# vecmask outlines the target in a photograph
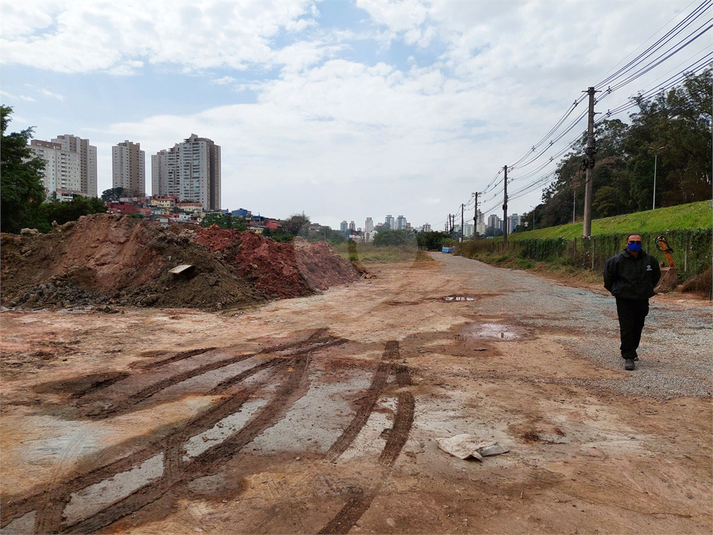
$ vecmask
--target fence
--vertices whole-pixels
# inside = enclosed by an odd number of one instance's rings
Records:
[[[537,261],[558,262],[569,264],[581,269],[602,270],[607,259],[623,249],[627,238],[627,234],[611,234],[568,240],[563,238],[524,240],[510,240],[507,246],[508,253]],[[674,250],[673,257],[681,280],[697,275],[710,268],[713,262],[712,250],[713,236],[712,228],[697,230],[677,230],[655,233],[642,233],[643,248],[661,262],[666,262],[663,252],[657,250],[654,239],[660,235],[665,236],[668,244]],[[490,253],[505,253],[506,249],[501,240],[476,240],[462,243],[458,252],[470,257],[475,257],[479,252]]]

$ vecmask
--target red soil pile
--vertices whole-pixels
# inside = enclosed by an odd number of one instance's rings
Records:
[[[333,253],[327,244],[278,244],[249,231],[223,230],[215,226],[205,229],[191,225],[173,225],[166,227],[124,216],[97,214],[64,225],[45,235],[0,235],[2,293],[0,302],[3,306],[48,307],[92,306],[106,304],[171,307],[217,308],[252,304],[272,298],[285,298],[311,295],[316,290],[353,281],[358,276],[348,263]],[[171,274],[169,269],[185,263],[192,267],[179,274]]]

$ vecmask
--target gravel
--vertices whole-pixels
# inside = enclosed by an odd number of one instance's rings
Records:
[[[603,288],[601,293],[585,289],[568,287],[523,271],[493,267],[470,259],[443,254],[438,256],[446,265],[445,273],[462,273],[465,269],[473,275],[471,283],[474,293],[481,295],[477,303],[478,311],[487,314],[512,313],[516,318],[517,323],[534,331],[542,330],[562,332],[561,344],[570,348],[573,356],[592,360],[602,367],[621,370],[623,365],[619,350],[619,333],[615,301]],[[625,375],[620,379],[572,380],[573,384],[610,389],[625,395],[638,395],[667,399],[686,396],[707,397],[713,394],[713,307],[696,303],[688,306],[669,302],[655,297],[650,300],[650,310],[643,333],[636,370]]]

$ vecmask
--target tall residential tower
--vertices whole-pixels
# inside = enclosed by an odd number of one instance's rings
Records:
[[[46,191],[50,196],[54,191],[69,194],[78,194],[88,197],[97,197],[97,150],[95,146],[90,145],[88,139],[83,139],[73,135],[65,134],[53,138],[51,142],[38,140],[31,140],[30,149],[39,157],[45,160],[46,164],[43,179],[43,183]]]
[[[189,201],[200,202],[206,211],[220,210],[221,188],[221,147],[214,144],[213,140],[192,135],[183,142],[178,143],[171,149],[163,150],[152,156],[152,196],[176,196],[182,201]]]
[[[117,188],[121,187],[132,196],[143,196],[146,194],[145,185],[145,152],[140,149],[140,144],[126,140],[112,147],[112,187]]]

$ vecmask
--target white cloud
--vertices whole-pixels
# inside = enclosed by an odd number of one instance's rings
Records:
[[[40,92],[43,95],[47,97],[57,99],[61,101],[65,100],[64,99],[64,96],[56,93],[54,93],[46,89],[41,89]]]
[[[230,76],[225,76],[220,78],[212,80],[211,81],[210,83],[214,85],[230,85],[238,81],[234,78]]]
[[[16,96],[12,94],[5,91],[0,90],[0,95],[9,99],[17,99],[28,102],[36,102],[36,99],[33,98],[29,96],[23,95],[18,95]]]
[[[62,72],[86,72],[106,70],[124,74],[137,67],[136,61],[179,64],[191,69],[202,69],[226,66],[242,70],[248,65],[270,62],[274,55],[270,40],[283,28],[293,32],[303,31],[311,23],[298,20],[311,6],[310,0],[271,3],[261,0],[239,3],[208,0],[193,2],[182,1],[150,2],[128,0],[119,5],[105,0],[92,2],[82,1],[46,5],[43,0],[29,0],[27,8],[16,8],[3,1],[2,15],[24,30],[4,32],[0,44],[3,49],[3,63],[27,65]]]

